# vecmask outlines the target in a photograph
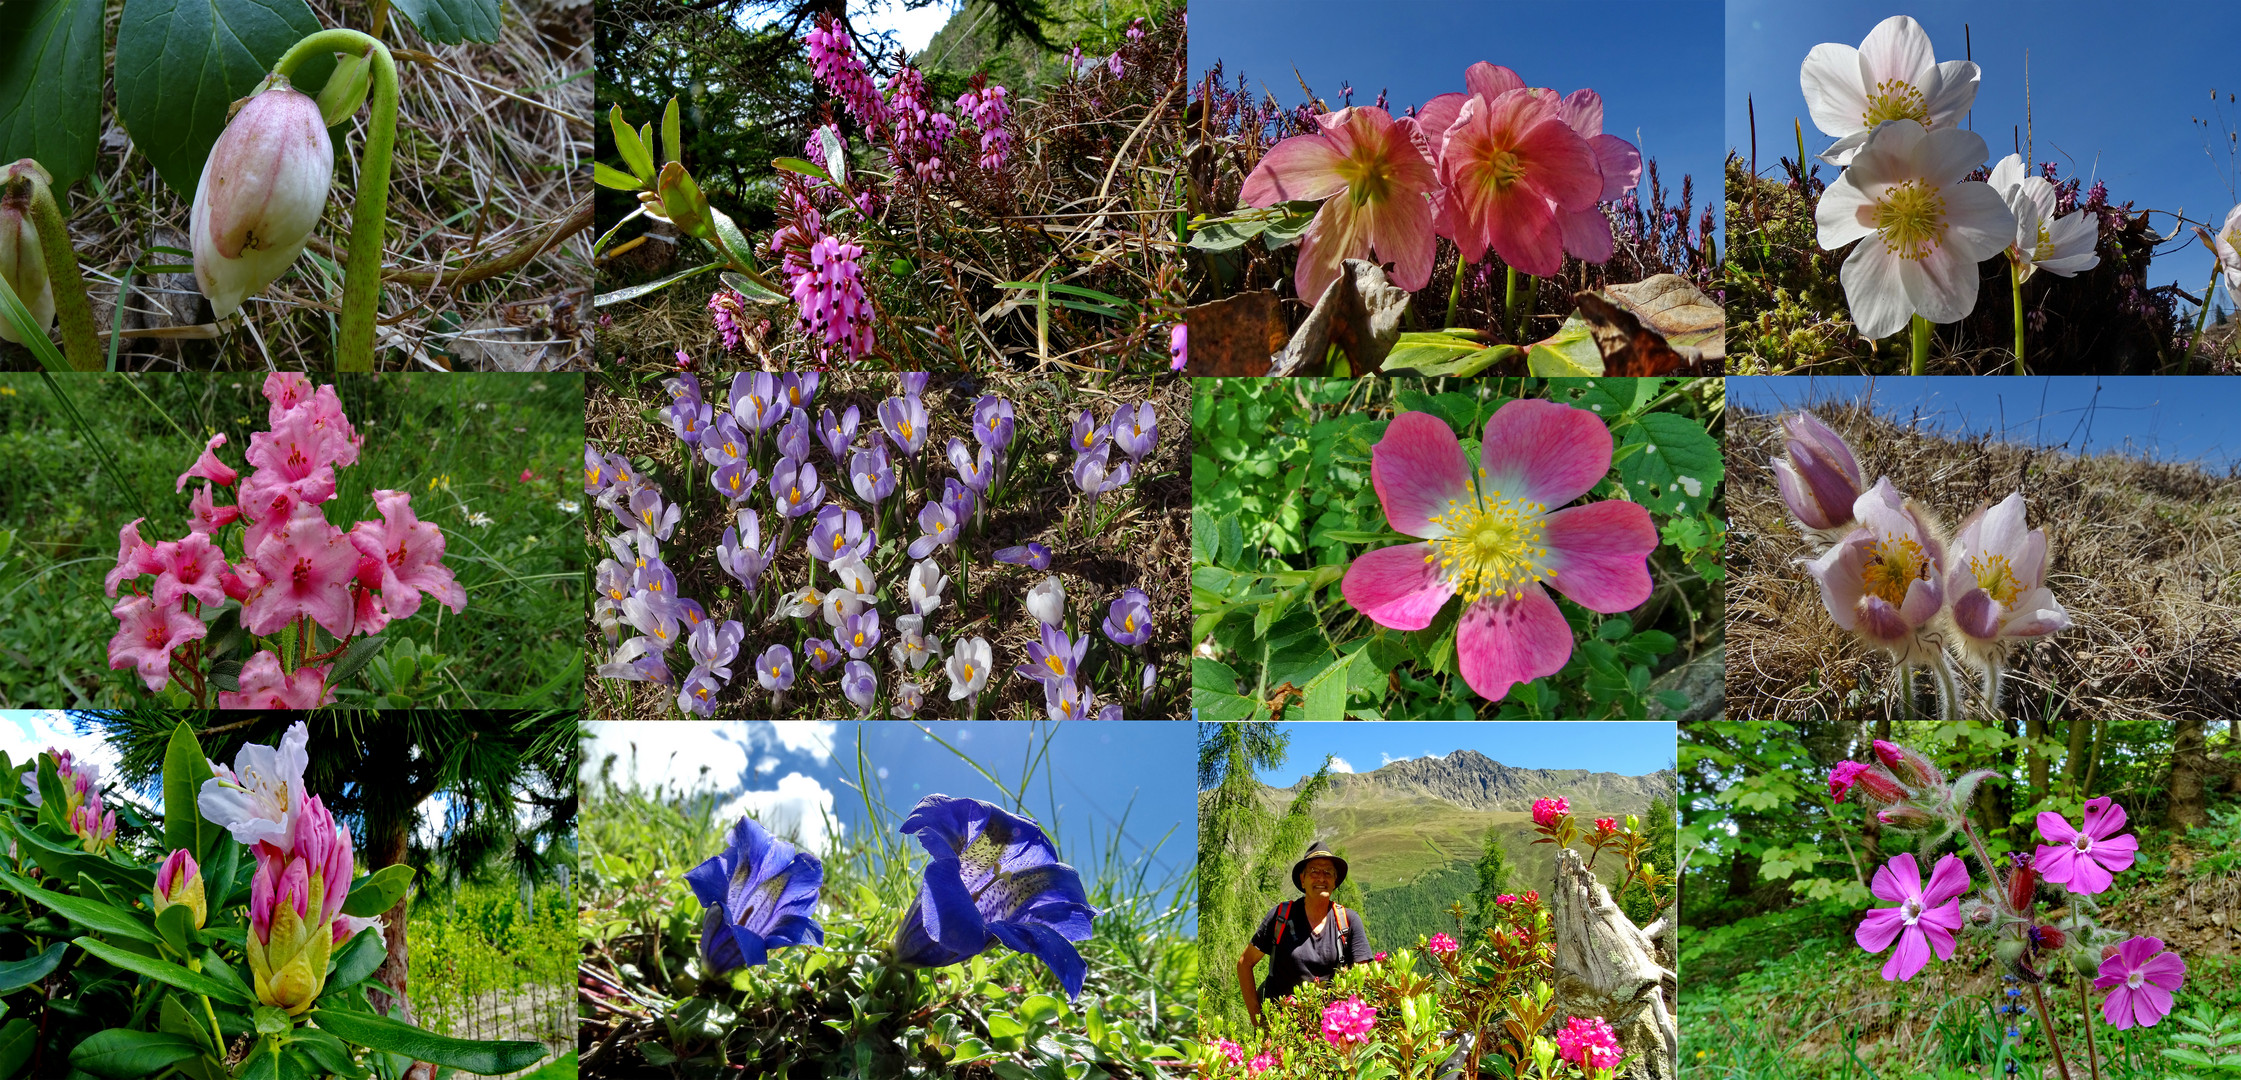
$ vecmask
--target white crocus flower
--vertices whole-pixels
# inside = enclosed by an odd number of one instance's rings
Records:
[[[1025,595],[1025,608],[1044,625],[1057,626],[1061,624],[1064,612],[1064,590],[1059,578],[1054,575],[1048,577],[1040,584],[1034,587]]]
[[[931,559],[919,561],[914,567],[909,577],[908,592],[912,610],[919,615],[929,614],[939,607],[942,598],[941,593],[948,583],[946,576]]]
[[[2018,223],[2006,253],[2017,270],[2019,280],[2027,280],[2036,270],[2043,269],[2058,276],[2069,277],[2098,264],[2095,246],[2099,232],[2093,215],[2080,212],[2056,219],[2057,193],[2054,185],[2041,176],[2026,174],[2019,155],[2011,154],[1995,165],[1986,182],[2002,196]]]
[[[992,659],[991,647],[983,638],[976,636],[957,643],[946,665],[946,671],[952,683],[948,699],[956,701],[978,693],[987,685]]]
[[[877,587],[871,571],[860,556],[849,555],[834,559],[830,565],[840,579],[842,584],[835,592],[845,592],[851,595],[857,603],[856,610],[872,602],[876,593]]]
[[[845,618],[859,614],[865,606],[865,601],[850,588],[834,588],[824,593],[821,603],[822,613],[829,626],[836,628],[841,626]]]
[[[1841,277],[1853,320],[1860,333],[1871,340],[1899,332],[1916,313],[1933,323],[1953,323],[1967,316],[1978,300],[1978,263],[2005,249],[2015,232],[2015,220],[2001,196],[1985,183],[1961,180],[1988,155],[1984,139],[1971,131],[1925,128],[1914,120],[1890,120],[1870,133],[1849,167],[1822,195],[1816,209],[1819,246],[1829,250],[1859,242],[1842,267]]]
[[[1840,140],[1819,156],[1834,166],[1850,166],[1872,131],[1883,123],[1901,119],[1912,120],[1931,130],[1952,130],[1972,106],[1981,76],[1978,66],[1968,61],[1937,62],[1928,36],[1914,18],[1894,15],[1876,26],[1858,48],[1836,43],[1815,45],[1801,66],[1801,89],[1817,127]]]
[[[923,668],[928,661],[940,657],[940,641],[924,630],[924,617],[916,614],[898,616],[896,623],[899,640],[890,648],[898,666],[915,672]]]

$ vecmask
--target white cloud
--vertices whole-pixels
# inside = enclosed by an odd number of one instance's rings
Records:
[[[583,748],[581,767],[584,777],[596,777],[608,755],[616,758],[612,775],[618,783],[646,788],[671,788],[684,792],[707,790],[726,791],[736,787],[747,770],[749,748],[731,736],[736,730],[726,726],[690,721],[659,722],[595,722],[588,725],[588,737]]]
[[[1353,766],[1341,757],[1333,756],[1330,760],[1330,767],[1333,772],[1340,773],[1352,773],[1356,771]]]
[[[837,723],[828,721],[769,721],[755,727],[762,732],[774,736],[777,744],[794,753],[809,753],[822,762],[831,758]]]
[[[781,763],[778,758],[771,756],[766,756],[761,758],[756,762],[754,770],[757,775],[765,775],[774,771]]]
[[[814,853],[826,852],[843,832],[843,824],[834,813],[834,794],[816,780],[796,772],[789,772],[772,791],[745,791],[718,810],[717,821],[727,824],[743,814],[750,813],[770,832],[784,836],[798,836],[801,846]]]
[[[99,766],[105,784],[113,782],[119,754],[95,733],[80,734],[75,730],[74,721],[63,711],[0,710],[0,749],[5,751],[11,763],[19,769],[50,747],[71,751],[75,760],[88,760]]]

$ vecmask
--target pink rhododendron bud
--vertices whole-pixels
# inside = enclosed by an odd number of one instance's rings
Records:
[[[250,904],[250,929],[245,942],[258,1000],[294,1015],[307,1011],[323,989],[331,950],[337,943],[336,923],[352,876],[354,857],[349,834],[338,827],[317,796],[307,798],[281,845],[261,840],[253,849],[256,865]]]
[[[199,929],[205,925],[207,912],[205,886],[199,868],[189,852],[184,849],[175,849],[164,861],[157,872],[152,899],[153,910],[159,915],[169,907],[184,905],[192,912],[194,928]]]
[[[1942,787],[1945,781],[1941,771],[1930,760],[1918,753],[1897,743],[1876,739],[1872,745],[1881,762],[1903,783],[1913,788]]]
[[[1778,488],[1786,506],[1801,525],[1819,531],[1841,529],[1853,523],[1853,508],[1863,484],[1858,464],[1843,439],[1808,412],[1783,418],[1782,425],[1786,435],[1785,456],[1771,462]]]
[[[239,692],[221,691],[218,695],[219,708],[307,709],[335,703],[336,698],[327,685],[328,665],[303,666],[292,673],[284,672],[277,655],[268,649],[258,653],[244,664],[238,675]]]
[[[21,176],[36,175],[42,183],[51,183],[51,177],[34,161],[26,157],[0,170],[0,278],[4,278],[41,329],[51,328],[56,314],[54,295],[30,207],[31,189],[29,183],[9,183]],[[0,318],[0,340],[23,344],[12,323]]]
[[[287,271],[302,250],[323,211],[332,179],[332,148],[317,100],[295,90],[276,75],[240,109],[213,145],[199,182],[190,216],[196,278],[219,320],[229,317],[251,296]]]
[[[81,839],[83,849],[90,855],[100,856],[114,846],[117,820],[115,810],[104,810],[98,791],[86,794],[86,801],[68,814],[67,823],[69,830]]]

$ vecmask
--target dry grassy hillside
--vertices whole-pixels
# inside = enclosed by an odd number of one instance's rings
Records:
[[[1849,442],[1869,483],[1882,474],[1953,529],[1969,514],[2020,489],[2028,501],[2030,525],[2048,532],[2049,586],[2074,619],[2070,630],[2013,655],[2007,693],[2009,712],[2080,710],[2114,720],[2228,719],[2241,712],[2241,478],[2107,453],[2086,457],[1916,429],[1848,404],[1822,403],[1812,410]],[[1822,605],[1817,587],[1796,560],[1814,554],[1788,519],[1767,463],[1782,445],[1776,416],[1737,411],[1726,429],[1730,520],[1727,694],[1735,715],[1758,720],[1867,719],[1899,711],[1892,660],[1837,629]]]

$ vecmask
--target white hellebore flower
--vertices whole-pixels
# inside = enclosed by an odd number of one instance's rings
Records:
[[[277,845],[287,843],[296,816],[304,804],[303,775],[308,765],[306,725],[301,720],[287,729],[277,747],[252,742],[239,749],[233,768],[210,761],[214,777],[204,781],[197,795],[197,808],[203,817],[230,830],[235,840],[249,846],[265,839]]]
[[[35,324],[44,330],[52,327],[56,312],[54,295],[30,206],[32,188],[29,182],[15,183],[18,177],[36,174],[41,182],[51,182],[51,177],[33,160],[25,158],[0,170],[0,273],[30,313]],[[0,340],[23,344],[10,321],[0,318]]]
[[[908,585],[908,595],[913,612],[920,615],[929,614],[939,607],[942,598],[941,594],[949,580],[931,559],[917,562],[910,575]]]
[[[197,281],[221,321],[288,270],[303,249],[327,202],[333,167],[331,144],[318,103],[276,76],[244,104],[213,145],[197,187],[191,213],[192,245]]]
[[[1052,575],[1030,590],[1025,596],[1025,608],[1044,625],[1060,626],[1063,618],[1065,597],[1062,584],[1056,575]]]
[[[2241,205],[2236,205],[2226,217],[2222,229],[2213,240],[2214,252],[2224,272],[2228,290],[2241,297]]]
[[[2006,252],[2017,269],[2019,280],[2027,280],[2038,268],[2066,278],[2093,267],[2099,262],[2095,249],[2099,231],[2093,215],[2080,212],[2056,219],[2057,193],[2054,185],[2042,176],[2026,175],[2020,156],[2012,153],[1993,168],[1986,182],[2002,196],[2018,224]]]
[[[1915,313],[1934,323],[1953,323],[1965,318],[1977,303],[1979,262],[2005,249],[2015,234],[2015,221],[2004,200],[1989,184],[1961,180],[1988,155],[1983,137],[1965,130],[1926,129],[1914,120],[1890,120],[1870,133],[1849,167],[1822,195],[1816,209],[1819,246],[1831,250],[1859,241],[1840,270],[1853,321],[1864,338],[1882,338],[1904,329]]]
[[[1936,62],[1931,42],[1919,23],[1907,16],[1892,16],[1876,26],[1858,48],[1833,42],[1814,46],[1801,66],[1801,88],[1817,128],[1840,139],[1819,157],[1838,167],[1850,165],[1871,132],[1882,123],[1902,119],[1912,120],[1931,130],[1952,130],[1973,104],[1981,74],[1977,65],[1968,61]]]
[[[948,699],[955,701],[980,692],[987,685],[992,659],[991,648],[984,638],[976,636],[956,643],[945,667],[952,683]]]

